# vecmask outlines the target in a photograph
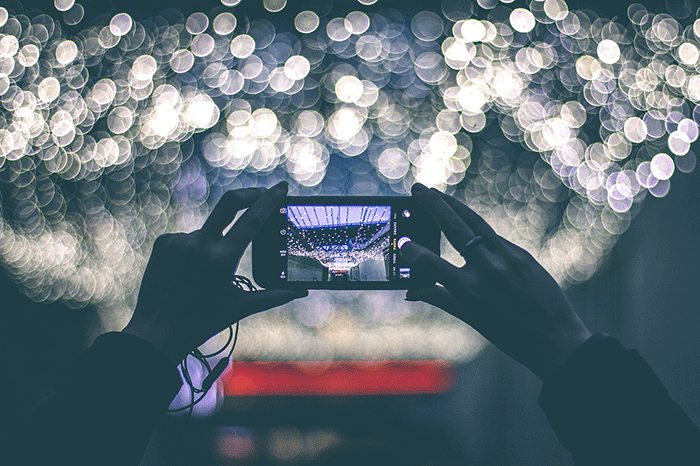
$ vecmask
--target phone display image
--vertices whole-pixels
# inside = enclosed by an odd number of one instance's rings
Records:
[[[404,289],[417,285],[430,286],[431,277],[424,274],[417,277],[415,271],[401,258],[400,249],[407,241],[416,241],[434,251],[439,251],[440,232],[428,214],[413,202],[412,197],[390,196],[317,196],[311,197],[289,196],[253,242],[253,272],[255,280],[264,287],[285,287],[315,289]]]
[[[391,273],[391,206],[347,205],[293,205],[286,208],[288,226],[286,231],[287,243],[287,281],[388,281]]]

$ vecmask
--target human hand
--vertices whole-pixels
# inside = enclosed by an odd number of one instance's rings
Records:
[[[402,256],[415,267],[432,271],[439,285],[423,290],[409,290],[405,299],[412,301],[423,301],[443,309],[469,324],[503,351],[526,366],[540,378],[544,378],[567,359],[591,335],[565,298],[558,284],[527,251],[501,237],[477,214],[461,202],[436,190],[417,184],[413,186],[413,196],[432,216],[449,241],[463,256],[467,263],[462,267],[455,266],[431,251],[413,242],[407,243],[401,250]],[[478,235],[481,239],[472,242]]]
[[[307,291],[273,290],[246,292],[234,286],[232,280],[243,253],[262,225],[279,206],[287,191],[287,183],[280,183],[270,189],[256,188],[228,191],[217,204],[201,229],[188,234],[182,233],[163,235],[156,239],[142,282],[136,308],[132,318],[123,331],[140,337],[161,350],[174,361],[179,362],[192,350],[220,331],[247,316],[278,306],[307,295]],[[225,235],[221,233],[234,219],[238,211],[249,208]]]

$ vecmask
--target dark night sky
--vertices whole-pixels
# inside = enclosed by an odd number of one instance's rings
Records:
[[[126,11],[135,16],[151,15],[169,8],[176,8],[185,14],[196,11],[208,11],[222,6],[219,0],[201,0],[197,1],[187,0],[78,0],[86,9],[86,18],[108,12]],[[636,0],[635,2],[614,0],[568,0],[569,8],[574,9],[591,9],[604,16],[625,18],[628,5],[632,3],[639,3],[656,12],[669,12],[679,19],[682,11],[695,11],[700,5],[700,0]],[[339,15],[345,10],[361,9],[365,11],[389,7],[393,7],[405,12],[413,10],[424,9],[439,5],[440,1],[430,0],[380,0],[374,5],[370,7],[363,6],[355,0],[290,0],[287,7],[278,15],[293,15],[302,10],[311,9],[318,12],[322,8],[333,8]],[[45,12],[55,12],[51,0],[6,0],[2,4],[15,10],[19,8],[29,9],[33,7],[41,9]],[[262,7],[262,0],[244,0],[234,10],[244,11],[251,16],[268,15]],[[526,5],[525,0],[515,0],[511,5]],[[471,1],[476,5],[476,0]]]

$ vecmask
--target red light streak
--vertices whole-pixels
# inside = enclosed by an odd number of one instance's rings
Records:
[[[310,396],[391,395],[436,394],[445,392],[452,388],[454,380],[453,370],[450,364],[444,361],[432,360],[402,360],[398,361],[302,361],[288,362],[238,361],[222,376],[225,396]]]

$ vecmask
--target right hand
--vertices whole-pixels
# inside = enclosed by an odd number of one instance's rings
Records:
[[[421,290],[409,290],[405,298],[410,301],[423,301],[443,309],[470,325],[506,353],[526,366],[540,378],[544,378],[569,358],[591,335],[565,298],[558,284],[527,251],[501,237],[477,214],[461,202],[436,190],[417,184],[413,186],[413,196],[432,216],[449,241],[458,251],[473,238],[480,235],[482,239],[463,250],[467,263],[462,267],[455,266],[431,251],[413,242],[406,243],[401,250],[402,257],[416,268],[430,271],[440,285]]]

